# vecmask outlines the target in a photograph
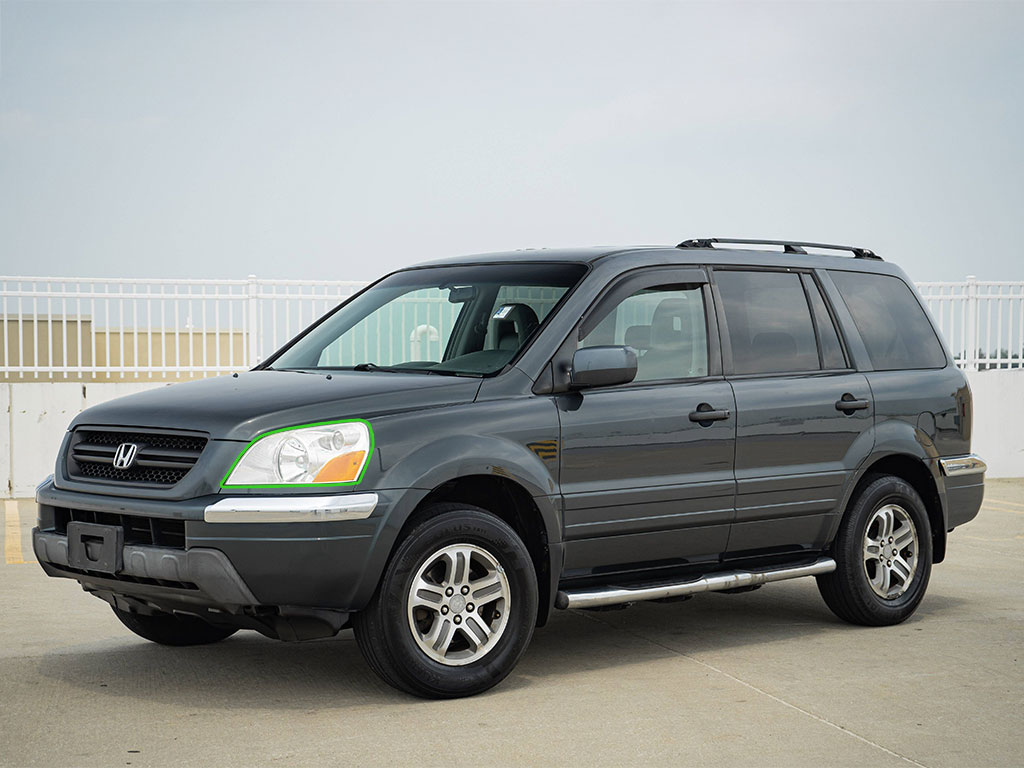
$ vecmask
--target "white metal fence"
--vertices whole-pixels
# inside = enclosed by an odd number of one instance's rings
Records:
[[[970,370],[1015,369],[1024,367],[1024,282],[978,281],[974,276],[968,276],[965,282],[935,282],[919,283],[917,287],[938,324],[959,366]]]
[[[17,277],[0,277],[0,380],[117,381],[187,378],[217,375],[251,367],[364,284],[353,281],[261,280],[251,276],[245,280],[151,280]],[[960,367],[974,370],[1024,368],[1024,282],[986,282],[969,277],[963,282],[918,283],[920,292],[939,325]]]
[[[150,280],[67,278],[0,277],[0,379],[11,381],[40,380],[136,380],[158,378],[187,378],[220,374],[249,368],[321,315],[365,284],[349,281],[260,280],[252,276],[245,280]]]

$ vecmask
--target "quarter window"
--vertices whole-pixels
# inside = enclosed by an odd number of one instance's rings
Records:
[[[946,365],[946,355],[923,308],[906,283],[897,277],[879,274],[836,271],[830,273],[852,316],[875,370],[941,368]]]
[[[708,367],[707,332],[703,291],[699,285],[655,286],[640,290],[622,300],[579,342],[579,348],[606,345],[625,345],[635,348],[638,359],[637,381],[653,381],[707,376]]]
[[[799,274],[782,272],[721,270],[716,272],[715,280],[722,297],[735,374],[750,374],[792,372],[816,370],[820,368],[814,325]]]
[[[803,280],[816,326],[821,354],[822,367],[827,370],[846,369],[848,365],[836,327],[819,288],[809,275],[804,275]]]

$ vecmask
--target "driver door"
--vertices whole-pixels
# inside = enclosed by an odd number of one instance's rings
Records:
[[[561,484],[564,501],[565,575],[570,578],[619,572],[648,572],[716,561],[726,549],[734,510],[735,406],[731,386],[722,378],[716,322],[705,271],[697,269],[656,269],[626,278],[609,290],[580,325],[578,346],[630,345],[638,352],[638,373],[630,384],[589,389],[557,395],[561,427]],[[699,418],[704,411],[710,411],[708,420]]]

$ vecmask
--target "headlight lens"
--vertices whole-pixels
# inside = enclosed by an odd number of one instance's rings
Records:
[[[340,422],[307,425],[275,431],[257,438],[246,449],[229,472],[223,483],[223,487],[358,483],[373,449],[372,431],[367,421],[349,420]]]

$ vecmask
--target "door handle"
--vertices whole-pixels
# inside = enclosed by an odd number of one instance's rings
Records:
[[[708,403],[701,403],[697,409],[689,414],[689,420],[702,425],[709,424],[712,422],[724,420],[730,418],[731,414],[729,410],[721,409],[713,409]]]
[[[866,399],[857,399],[851,393],[846,393],[835,404],[835,408],[848,414],[854,411],[867,409],[870,405],[870,401]]]

